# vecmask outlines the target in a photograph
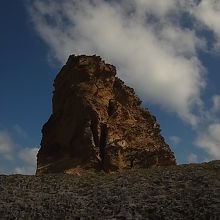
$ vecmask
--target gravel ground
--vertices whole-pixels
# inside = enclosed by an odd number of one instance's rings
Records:
[[[96,175],[87,176],[53,175],[25,176],[23,175],[0,175],[0,219],[153,219],[157,220],[164,219],[194,219],[205,220],[207,219],[216,220],[220,219],[220,161],[213,161],[208,163],[176,166],[153,169],[130,170],[122,173],[110,174],[100,173]]]

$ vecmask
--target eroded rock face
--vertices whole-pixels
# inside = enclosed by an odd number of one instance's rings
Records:
[[[176,165],[175,157],[161,135],[159,126],[156,122],[156,118],[146,109],[142,108],[140,99],[136,96],[134,90],[125,85],[123,81],[116,77],[116,68],[110,64],[106,64],[99,56],[77,56],[71,55],[66,64],[61,70],[54,81],[53,110],[52,114],[48,121],[43,127],[42,131],[43,135],[40,149],[37,156],[37,173],[52,173],[56,172],[75,173],[83,174],[89,172],[94,172],[102,170],[108,172],[134,168],[144,168],[156,166]]]

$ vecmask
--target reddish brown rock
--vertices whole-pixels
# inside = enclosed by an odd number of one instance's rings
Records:
[[[123,81],[116,77],[116,68],[110,64],[106,64],[99,56],[77,56],[71,55],[66,64],[61,70],[54,81],[53,110],[52,114],[48,121],[43,127],[42,131],[43,135],[40,149],[37,156],[37,173],[53,173],[57,172],[74,173],[83,173],[94,172],[102,170],[108,172],[134,168],[146,168],[156,166],[176,165],[175,157],[161,135],[159,126],[156,122],[156,118],[146,109],[142,108],[140,99],[136,96],[133,89],[125,85]]]

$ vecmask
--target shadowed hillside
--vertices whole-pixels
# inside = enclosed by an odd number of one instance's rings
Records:
[[[33,176],[13,175],[9,176],[3,175],[0,176],[0,219],[200,219],[220,219],[220,161],[212,161],[212,162],[201,164],[194,164],[148,169],[131,170],[120,173],[112,174],[100,173],[96,175],[85,176],[67,175],[60,174],[54,175],[50,174],[46,175]]]

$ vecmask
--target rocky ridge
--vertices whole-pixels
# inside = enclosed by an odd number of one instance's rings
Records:
[[[98,56],[77,56],[71,55],[66,63],[57,76],[54,82],[53,107],[52,114],[48,121],[43,127],[42,131],[43,135],[40,149],[37,156],[37,173],[76,173],[80,174],[89,172],[92,173],[102,170],[106,172],[121,171],[125,169],[138,168],[146,168],[173,165],[177,164],[173,153],[165,142],[160,133],[160,128],[156,121],[156,119],[148,110],[141,107],[141,101],[135,94],[133,89],[125,85],[123,81],[116,77],[116,69],[113,65],[107,64]]]

